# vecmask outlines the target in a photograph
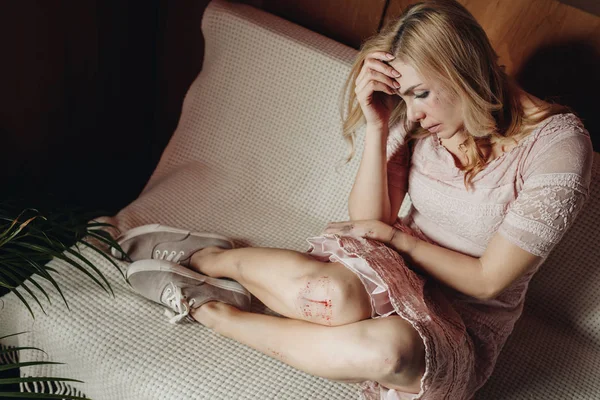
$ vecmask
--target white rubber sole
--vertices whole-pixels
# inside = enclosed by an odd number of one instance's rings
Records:
[[[127,279],[134,274],[142,272],[168,272],[173,273],[209,284],[216,287],[231,291],[233,291],[246,296],[251,300],[251,296],[250,292],[237,282],[214,278],[200,274],[178,264],[162,261],[164,260],[146,260],[132,263],[127,269],[126,274]]]
[[[203,237],[207,237],[222,240],[230,243],[232,250],[234,247],[234,243],[228,238],[224,236],[212,233],[196,232],[191,232],[187,230],[180,229],[159,224],[149,224],[130,229],[126,232],[117,238],[116,240],[119,245],[135,237],[145,234],[159,231],[162,232],[178,233],[183,234],[189,234],[193,236]],[[111,254],[116,258],[121,259],[122,257],[121,253],[115,248],[111,246]]]

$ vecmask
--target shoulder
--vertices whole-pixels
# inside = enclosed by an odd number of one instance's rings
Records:
[[[550,116],[540,122],[536,127],[531,134],[534,140],[535,141],[549,145],[571,137],[575,137],[584,142],[590,141],[590,137],[589,133],[585,128],[583,123],[574,113],[564,113]]]
[[[535,141],[541,140],[549,143],[570,136],[577,135],[590,137],[582,122],[574,113],[568,111],[568,109],[559,105],[549,103],[521,90],[520,95],[520,100],[523,113],[527,118],[540,119],[533,128],[530,134],[525,137],[524,141],[530,140]],[[550,113],[555,112],[549,116],[548,113]]]
[[[540,122],[530,135],[523,140],[527,148],[527,154],[524,165],[524,175],[556,173],[575,174],[580,176],[585,181],[589,182],[594,155],[593,147],[589,133],[585,128],[581,120],[575,115],[571,113],[553,115]]]

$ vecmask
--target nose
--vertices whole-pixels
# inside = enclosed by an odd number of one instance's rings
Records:
[[[407,117],[410,122],[418,122],[425,118],[425,113],[413,105],[407,105],[409,104],[406,105],[407,109]]]

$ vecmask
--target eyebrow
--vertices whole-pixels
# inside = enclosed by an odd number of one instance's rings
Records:
[[[408,88],[406,91],[402,92],[401,91],[401,95],[405,96],[406,95],[414,89],[419,86],[423,84],[421,83],[414,85]]]

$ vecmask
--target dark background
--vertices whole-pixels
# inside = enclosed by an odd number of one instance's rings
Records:
[[[122,1],[83,0],[79,1],[44,1],[20,0],[0,2],[0,144],[0,174],[3,198],[19,196],[25,206],[41,207],[49,203],[115,213],[137,197],[153,170],[176,125],[185,92],[201,68],[203,47],[199,22],[208,0],[170,2],[166,0]],[[174,74],[172,60],[178,60]]]
[[[184,94],[201,68],[203,53],[200,20],[209,0],[147,0],[141,1],[73,0],[0,0],[0,172],[3,199],[19,197],[23,205],[42,208],[49,203],[113,214],[135,199],[150,176],[177,123]],[[540,47],[524,62],[517,75],[525,89],[542,98],[553,97],[577,111],[594,137],[596,151],[600,149],[597,136],[600,131],[597,95],[600,91],[598,46],[584,41],[571,40]],[[248,0],[247,2],[288,18],[357,48],[361,40],[374,32],[393,4],[382,0],[374,2],[350,1],[345,13],[335,14],[336,1],[291,3],[285,7],[279,2],[268,0]]]
[[[15,200],[23,207],[77,209],[101,215],[113,215],[136,198],[146,183],[177,124],[186,89],[201,70],[204,46],[199,24],[209,0],[0,0],[0,201]],[[595,150],[600,152],[600,113],[598,97],[600,90],[599,22],[586,16],[583,25],[596,27],[578,34],[580,11],[555,5],[549,0],[532,6],[525,1],[461,1],[479,18],[488,16],[486,3],[495,8],[493,18],[482,24],[497,34],[507,34],[498,40],[507,46],[500,53],[514,57],[517,63],[516,76],[526,90],[541,98],[552,98],[578,112],[592,136]],[[384,21],[396,15],[414,0],[343,0],[344,7],[340,7],[340,0],[242,0],[356,48],[367,37],[375,33]],[[504,24],[497,12],[522,14],[534,28],[522,23],[497,30],[493,23]],[[599,15],[598,0],[560,0]],[[517,45],[543,43],[532,52],[522,52]],[[1,376],[17,376],[19,371],[9,371]],[[528,55],[521,65],[520,54]]]

